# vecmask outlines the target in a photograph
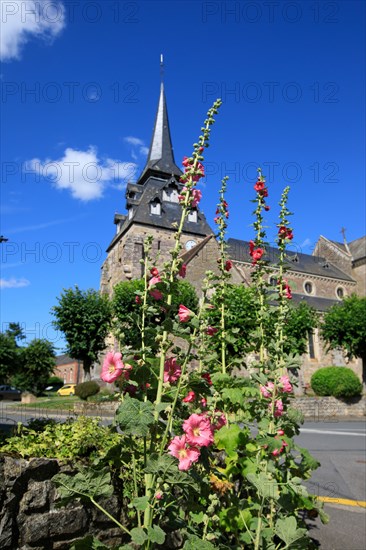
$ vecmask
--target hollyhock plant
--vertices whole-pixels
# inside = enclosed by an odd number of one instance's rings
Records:
[[[193,189],[192,194],[193,199],[191,205],[193,208],[197,207],[202,197],[202,192],[198,189]]]
[[[188,445],[187,436],[183,435],[180,437],[176,436],[171,442],[168,447],[169,451],[169,454],[175,457],[180,461],[178,466],[179,470],[183,471],[187,470],[191,467],[193,463],[197,462],[200,456],[200,451],[196,447]]]
[[[208,328],[207,326],[206,333],[207,335],[212,336],[218,332],[218,328],[210,326]]]
[[[225,270],[229,272],[232,268],[233,267],[233,263],[229,258],[227,261],[226,259],[225,266]]]
[[[151,289],[149,292],[150,296],[156,300],[159,301],[163,299],[163,295],[162,292],[157,289]]]
[[[274,416],[277,417],[281,417],[283,414],[284,408],[283,403],[281,399],[279,399],[275,401],[275,405]]]
[[[174,383],[180,378],[181,374],[181,369],[180,365],[178,365],[175,357],[171,357],[165,361],[164,370],[164,382]]]
[[[201,447],[206,447],[211,445],[214,441],[213,434],[210,421],[206,416],[202,416],[194,413],[187,419],[183,423],[183,429],[186,434],[187,441],[191,445]]]
[[[101,376],[100,376],[102,380],[108,383],[112,383],[116,380],[125,372],[132,368],[130,365],[125,365],[122,361],[122,357],[121,353],[117,352],[108,352],[104,360],[102,368]]]
[[[179,306],[178,315],[180,322],[184,323],[189,321],[194,315],[194,312],[193,312],[188,308],[182,304]]]
[[[154,276],[150,279],[148,284],[149,288],[150,288],[161,282],[161,279],[159,275],[155,275],[157,276]]]
[[[153,277],[157,277],[159,276],[159,272],[157,268],[156,267],[152,267],[150,270],[150,272]]]

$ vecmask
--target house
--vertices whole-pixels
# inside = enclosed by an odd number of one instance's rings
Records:
[[[77,384],[83,381],[83,371],[82,364],[80,361],[73,359],[67,355],[65,354],[56,357],[56,365],[54,371],[54,375],[57,376],[63,380],[65,385],[70,383]]]

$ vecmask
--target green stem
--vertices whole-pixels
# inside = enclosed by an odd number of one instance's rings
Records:
[[[93,497],[89,497],[92,503],[101,511],[112,521],[122,530],[126,533],[131,536],[131,535],[130,531],[117,520],[106,510],[97,502],[95,501]]]

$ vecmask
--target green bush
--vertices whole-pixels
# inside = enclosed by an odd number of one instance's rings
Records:
[[[121,441],[121,436],[110,426],[106,427],[99,424],[100,419],[80,416],[76,420],[70,419],[61,423],[43,419],[43,421],[32,421],[29,426],[19,426],[17,435],[8,438],[5,444],[0,446],[0,452],[20,456],[24,458],[33,457],[43,457],[63,459],[84,458],[92,459],[105,456],[110,449]]]
[[[323,396],[346,397],[350,397],[360,395],[362,392],[362,384],[356,374],[349,367],[341,367],[334,366],[330,367],[325,367],[320,369],[314,373],[311,379],[311,386],[316,395]]]
[[[75,389],[75,395],[79,397],[80,399],[85,400],[89,397],[95,395],[100,392],[100,387],[98,383],[94,381],[87,381],[77,385]]]

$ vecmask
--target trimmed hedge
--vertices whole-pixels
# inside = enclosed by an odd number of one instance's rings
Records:
[[[94,381],[87,381],[77,385],[75,389],[75,395],[79,397],[80,399],[85,400],[89,397],[95,395],[100,392],[100,387],[98,383]]]
[[[350,397],[360,395],[362,392],[362,384],[356,374],[349,367],[342,367],[333,366],[321,368],[312,375],[311,382],[311,386],[316,395],[323,396],[346,397]]]

